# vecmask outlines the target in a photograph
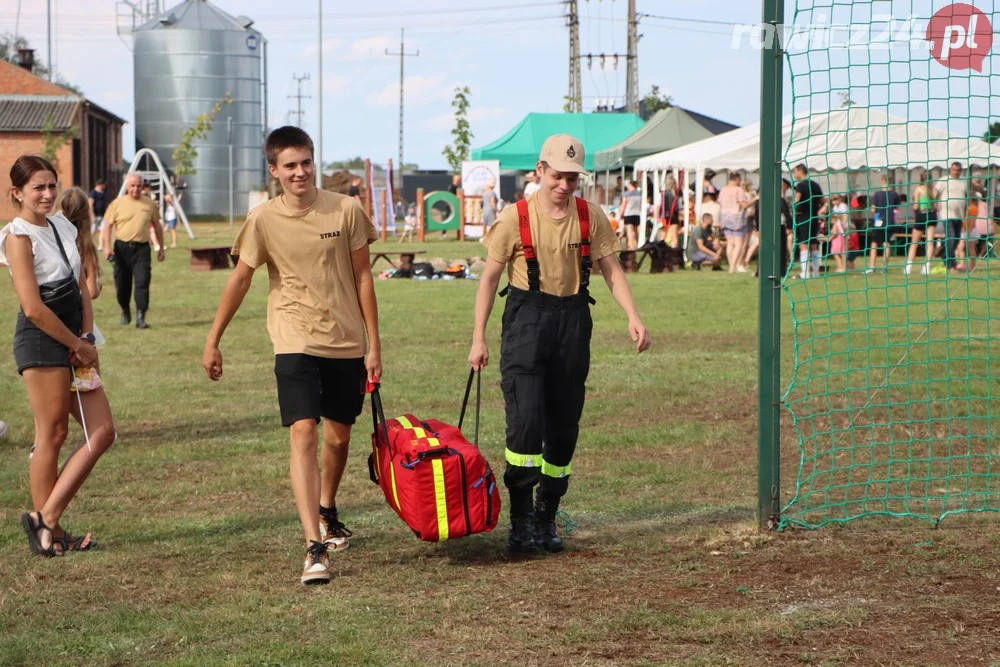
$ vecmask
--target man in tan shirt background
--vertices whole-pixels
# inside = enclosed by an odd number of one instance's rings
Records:
[[[157,259],[162,262],[165,257],[158,208],[152,200],[142,195],[142,178],[133,172],[126,177],[126,195],[118,197],[110,203],[105,213],[102,242],[108,260],[113,262],[117,299],[122,311],[120,323],[127,326],[131,321],[131,298],[133,278],[135,283],[136,327],[140,329],[148,328],[145,318],[149,303],[149,290],[151,278],[151,257],[150,242],[152,229],[157,241]],[[112,230],[116,239],[111,243]]]

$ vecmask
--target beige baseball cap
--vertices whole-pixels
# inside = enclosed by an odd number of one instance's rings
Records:
[[[586,172],[584,165],[585,153],[584,146],[580,140],[568,134],[551,135],[544,143],[539,156],[539,160],[546,163],[553,169],[559,172],[574,172],[581,173]]]

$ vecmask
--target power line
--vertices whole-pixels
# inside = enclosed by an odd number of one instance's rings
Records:
[[[79,33],[63,37],[63,41],[88,41],[104,39],[118,39],[112,35],[93,34],[92,28],[111,26],[107,21],[73,20],[72,24],[74,28],[81,29]],[[257,25],[270,41],[285,39],[295,39],[301,41],[301,30],[295,25],[282,24],[268,27]],[[469,26],[468,22],[443,24],[439,23],[416,24],[410,26],[411,33],[437,33],[445,31],[468,30]],[[508,25],[565,19],[565,14],[490,20],[490,26]],[[385,34],[385,29],[383,25],[374,26],[357,26],[352,29],[340,30],[338,35],[355,37]],[[518,31],[550,30],[540,26],[536,28],[526,28]],[[45,26],[45,19],[37,20],[37,26]],[[316,21],[312,21],[307,25],[312,26]],[[27,18],[24,22],[30,22]]]
[[[465,13],[473,13],[495,11],[508,11],[513,9],[547,7],[553,7],[563,4],[561,0],[556,0],[548,2],[535,2],[518,4],[500,5],[466,8],[449,8],[421,10],[398,12],[376,12],[353,14],[338,14],[338,21],[365,18],[393,18],[413,16],[426,16],[451,15]],[[256,18],[287,18],[284,14],[265,14],[256,14]]]
[[[732,26],[744,25],[743,23],[726,21],[703,19],[699,19],[683,17],[676,17],[655,15],[643,13],[638,16],[641,18],[648,18],[660,20],[676,21],[679,22],[701,24]]]
[[[682,31],[685,33],[692,33],[723,36],[732,36],[732,32],[725,32],[709,30],[703,30],[673,25],[667,25],[647,22],[643,22],[644,27],[649,27],[667,30]]]
[[[458,14],[478,13],[493,11],[507,11],[517,9],[537,9],[554,8],[563,4],[563,0],[554,0],[549,2],[537,2],[507,5],[498,5],[468,8],[457,8],[421,10],[398,12],[378,12],[338,15],[338,23],[345,21],[421,16],[452,16]],[[253,17],[258,24],[263,20],[280,20],[285,23],[298,23],[312,25],[316,19],[276,13],[257,13]],[[70,13],[63,17],[78,25],[81,21],[103,24],[107,22],[87,13]],[[7,17],[7,12],[0,12],[0,17]],[[40,19],[28,17],[26,21],[35,21]]]

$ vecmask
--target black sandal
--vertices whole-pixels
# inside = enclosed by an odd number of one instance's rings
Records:
[[[54,547],[56,540],[53,532],[44,522],[43,518],[40,512],[30,512],[22,515],[22,525],[27,536],[32,553],[47,557],[54,557],[60,555],[56,551]],[[39,537],[39,531],[48,531],[53,540],[47,549],[43,549]],[[37,524],[32,518],[32,514],[37,515]]]
[[[89,542],[85,546],[81,546],[88,535],[78,536],[73,536],[66,531],[62,537],[54,537],[54,542],[59,542],[62,546],[62,554],[73,551],[85,552],[97,547],[97,543],[92,536]]]

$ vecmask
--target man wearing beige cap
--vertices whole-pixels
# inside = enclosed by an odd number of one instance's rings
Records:
[[[627,280],[615,254],[619,243],[602,209],[574,196],[584,165],[584,147],[578,139],[564,133],[546,139],[536,167],[540,187],[536,195],[502,211],[483,241],[489,252],[477,292],[473,338],[468,361],[478,371],[488,364],[486,326],[501,277],[506,267],[509,283],[500,296],[508,296],[502,323],[500,371],[506,410],[506,468],[504,479],[510,495],[510,531],[507,548],[514,554],[531,554],[539,548],[553,553],[564,547],[556,529],[555,514],[567,489],[585,396],[585,383],[589,371],[592,322],[588,287],[592,264],[596,261],[613,296],[628,316],[628,331],[639,353],[650,347],[650,337],[638,313]]]

